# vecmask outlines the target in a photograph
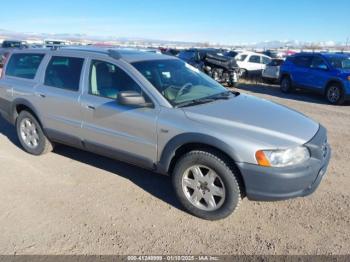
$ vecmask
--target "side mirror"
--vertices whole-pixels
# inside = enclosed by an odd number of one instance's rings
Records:
[[[317,69],[324,70],[328,70],[328,69],[327,65],[324,64],[320,64],[317,68]]]
[[[122,105],[133,106],[140,106],[149,107],[150,105],[150,103],[146,103],[145,98],[139,93],[135,91],[123,91],[118,93],[117,102]]]

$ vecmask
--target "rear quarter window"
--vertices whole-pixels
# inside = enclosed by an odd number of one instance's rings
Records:
[[[27,79],[34,79],[41,62],[44,56],[44,54],[13,54],[10,59],[6,67],[6,75],[9,76],[17,77]]]

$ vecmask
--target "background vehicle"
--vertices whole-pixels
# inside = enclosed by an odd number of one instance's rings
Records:
[[[238,81],[238,65],[233,57],[225,56],[225,51],[217,49],[187,49],[189,50],[184,50],[179,53],[178,57],[186,62],[191,65],[197,68],[208,75],[214,79],[218,82],[232,86],[235,86]]]
[[[4,40],[2,44],[0,50],[0,67],[2,67],[6,56],[11,50],[16,49],[27,48],[28,46],[26,42],[25,41],[15,40]]]
[[[244,51],[246,52],[239,53],[235,58],[240,69],[240,75],[241,77],[245,77],[250,76],[254,74],[260,75],[263,69],[265,69],[266,65],[270,63],[271,62],[271,58],[265,55],[257,53]]]
[[[16,127],[18,139],[25,151],[34,155],[41,155],[51,151],[55,143],[62,143],[120,160],[164,174],[170,174],[177,198],[189,212],[199,217],[212,220],[224,218],[232,213],[238,206],[244,193],[251,200],[277,200],[308,195],[314,192],[325,174],[331,155],[325,128],[308,118],[294,111],[271,102],[228,90],[199,70],[174,57],[138,51],[71,48],[64,48],[59,50],[39,49],[12,52],[6,64],[0,83],[0,114]]]
[[[263,52],[263,54],[271,58],[276,59],[281,59],[285,56],[285,52],[284,51],[274,50],[267,50]]]
[[[324,95],[329,103],[334,104],[343,104],[345,101],[350,99],[350,56],[343,54],[321,53],[300,53],[287,58],[281,69],[281,91],[287,93],[292,91],[296,88],[306,89],[314,91]]]
[[[64,40],[49,40],[49,39],[44,41],[44,44],[46,48],[55,48],[65,46],[69,45],[68,44],[68,42]]]
[[[180,52],[180,50],[175,48],[162,48],[162,54],[174,56],[177,56]]]
[[[262,77],[265,82],[275,82],[279,80],[280,78],[280,68],[284,61],[283,59],[272,59],[270,63],[266,65],[266,67],[262,72]]]

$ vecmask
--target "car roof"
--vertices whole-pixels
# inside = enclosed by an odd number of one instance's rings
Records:
[[[20,53],[43,53],[57,54],[55,55],[70,53],[76,55],[80,53],[83,54],[95,54],[106,55],[107,57],[111,57],[117,59],[122,59],[130,63],[153,60],[176,59],[175,57],[166,55],[158,54],[153,52],[141,51],[136,49],[126,48],[114,48],[92,47],[61,47],[56,49],[42,48],[27,49],[15,51],[13,52]]]
[[[350,54],[342,53],[338,53],[322,52],[300,52],[302,53],[297,53],[292,56],[313,56],[317,55],[327,57],[348,57],[349,55]]]

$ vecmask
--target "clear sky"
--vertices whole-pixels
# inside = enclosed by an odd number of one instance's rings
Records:
[[[86,34],[96,36],[131,37],[169,40],[196,41],[204,41],[226,43],[247,43],[271,40],[330,41],[329,40],[345,42],[350,35],[350,0],[207,0],[82,0],[30,0],[9,0],[1,2],[0,29],[20,32]]]

